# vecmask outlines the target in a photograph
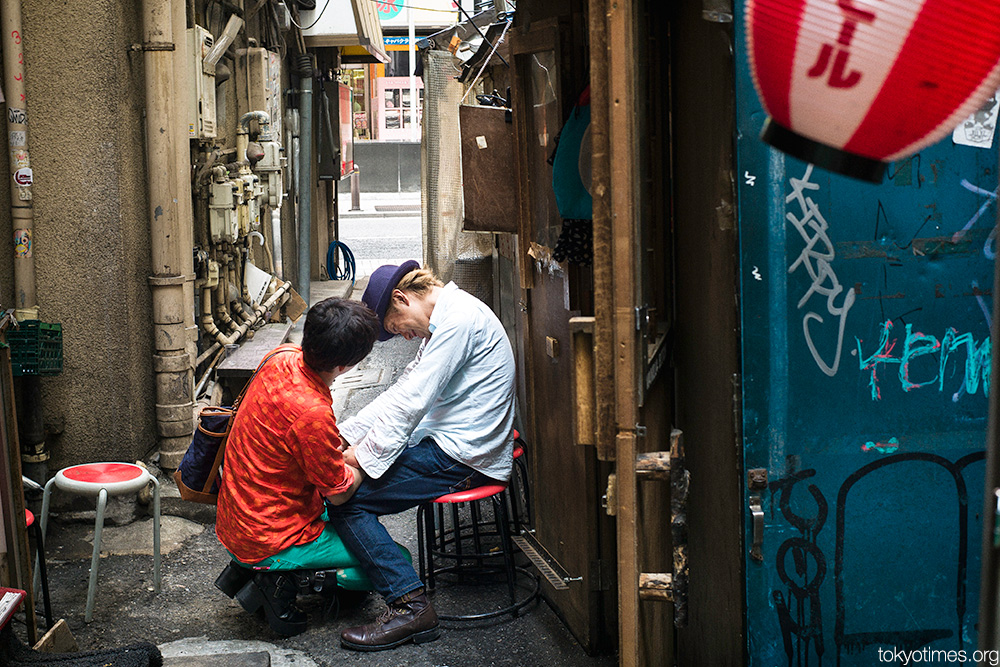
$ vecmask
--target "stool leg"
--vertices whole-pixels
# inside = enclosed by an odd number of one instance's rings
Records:
[[[153,496],[153,532],[154,584],[154,589],[155,593],[159,593],[161,589],[161,576],[160,521],[160,486],[158,481],[155,476],[150,475],[150,478],[154,485]]]
[[[523,460],[519,459],[515,461],[515,466],[519,471],[520,476],[517,482],[517,487],[518,495],[515,501],[513,494],[512,496],[512,508],[516,502],[519,510],[520,508],[520,492],[524,494],[523,520],[530,525],[531,509],[530,484],[529,485],[527,465]],[[515,528],[520,534],[520,524],[523,518],[519,515],[514,518],[515,524]]]
[[[98,498],[96,522],[95,521],[94,543],[88,589],[88,594],[85,615],[85,622],[91,622],[93,617],[93,610],[96,588],[102,535],[105,511],[108,495],[106,489],[102,488],[99,493]]]
[[[51,494],[55,483],[55,478],[53,478],[46,483],[44,488],[41,515],[39,519],[39,524],[43,542],[46,534],[50,505]],[[37,591],[40,585],[40,567],[38,554],[36,554],[35,575],[33,578],[33,591]]]
[[[424,524],[424,505],[418,505],[416,515],[417,538],[418,546],[418,575],[422,581],[426,584],[427,580],[425,566],[425,536],[426,532]]]
[[[474,558],[475,566],[480,568],[484,567],[485,562],[482,556],[483,550],[481,536],[479,528],[480,524],[479,500],[474,500],[469,503],[469,507],[474,547]]]
[[[444,514],[444,506],[440,504],[436,504],[437,516],[437,525],[435,529],[437,535],[439,539],[439,548],[443,553],[446,549],[446,540]],[[433,524],[433,518],[432,520],[432,526]]]
[[[459,503],[451,503],[450,505],[453,525],[456,560],[455,561],[456,565],[460,565],[462,561],[462,532],[459,514]]]
[[[431,592],[435,589],[435,569],[433,557],[434,539],[435,532],[434,521],[435,520],[433,508],[429,503],[423,506],[424,512],[424,521],[425,533],[423,537],[426,545],[427,562],[426,566],[427,570],[427,578],[425,582],[426,589]]]
[[[32,527],[36,542],[36,558],[39,564],[37,570],[41,579],[41,587],[43,595],[44,613],[48,629],[52,629],[53,623],[46,568],[44,550],[44,542],[39,523],[35,522]]]
[[[513,561],[512,544],[510,539],[508,519],[506,509],[506,503],[499,494],[492,497],[498,532],[502,541],[501,548],[503,555],[509,593],[512,605],[516,605],[515,584],[516,573]],[[518,611],[515,607],[512,612],[513,616],[518,616]]]

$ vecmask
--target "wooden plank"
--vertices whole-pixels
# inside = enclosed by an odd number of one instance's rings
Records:
[[[530,93],[530,83],[522,72],[525,65],[523,56],[515,56],[511,72],[512,83],[511,96],[514,149],[515,155],[514,164],[518,221],[517,266],[521,287],[525,292],[533,287],[532,259],[527,254],[534,236],[534,226],[531,219],[531,186],[529,160],[530,155],[528,133],[530,107],[527,97]]]
[[[596,411],[594,379],[595,375],[593,333],[594,317],[575,317],[570,319],[570,325],[574,363],[574,392],[575,418],[574,422],[576,439],[576,443],[591,445],[595,443],[595,415]]]
[[[42,637],[33,647],[33,650],[46,653],[66,653],[75,652],[79,650],[78,644],[73,636],[65,619],[59,619]]]
[[[671,479],[671,452],[647,452],[636,455],[636,475],[639,480],[660,480],[667,481]]]
[[[637,482],[632,463],[635,458],[637,436],[634,432],[621,432],[616,436],[617,462],[616,486],[617,496],[617,529],[619,608],[619,666],[624,667],[635,667],[639,665],[640,630],[639,603],[639,572]]]
[[[610,172],[611,242],[613,304],[615,421],[618,432],[615,459],[617,464],[619,503],[618,521],[620,638],[619,655],[622,667],[641,665],[642,624],[639,612],[639,552],[637,480],[634,467],[638,448],[636,428],[639,416],[637,385],[639,375],[638,337],[635,315],[637,289],[636,220],[638,146],[635,131],[636,120],[634,3],[612,2],[607,5],[608,71],[607,78],[608,137]],[[595,295],[597,303],[607,297]]]
[[[593,202],[593,236],[594,250],[593,273],[595,312],[594,342],[596,407],[595,420],[595,435],[598,458],[603,461],[614,460],[614,408],[613,365],[614,361],[612,283],[609,118],[608,83],[607,0],[589,0],[589,22],[591,82],[591,191]]]
[[[10,579],[5,585],[27,591],[25,606],[28,640],[33,644],[38,638],[31,565],[26,524],[20,453],[17,426],[10,352],[10,348],[1,348],[0,353],[0,409],[4,414],[4,428],[0,428],[0,478],[0,502],[2,502],[4,531]]]
[[[542,51],[557,50],[558,46],[558,39],[559,23],[558,18],[549,18],[532,22],[529,30],[516,31],[511,36],[511,52],[515,55],[523,55]]]
[[[674,598],[673,587],[673,576],[669,573],[640,573],[639,580],[640,599],[648,601],[661,601],[672,602]]]
[[[252,339],[245,342],[233,353],[219,364],[217,371],[219,378],[230,377],[248,379],[256,369],[260,362],[268,352],[287,341],[288,336],[293,324],[287,322],[278,324],[266,324],[255,332]]]

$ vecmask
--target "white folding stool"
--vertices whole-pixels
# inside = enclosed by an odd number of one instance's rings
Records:
[[[41,531],[44,540],[47,527],[50,501],[53,485],[62,490],[82,495],[97,497],[97,510],[85,618],[86,623],[92,621],[105,510],[109,495],[120,495],[138,492],[150,482],[154,484],[153,497],[153,529],[154,587],[156,592],[160,592],[160,500],[158,480],[143,467],[135,464],[116,462],[102,462],[76,465],[62,469],[45,485],[41,516]]]

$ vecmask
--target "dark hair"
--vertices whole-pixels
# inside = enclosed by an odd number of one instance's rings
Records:
[[[369,354],[378,335],[379,327],[376,315],[362,302],[331,297],[312,306],[306,316],[301,345],[306,364],[314,370],[325,372],[340,366],[353,366]]]

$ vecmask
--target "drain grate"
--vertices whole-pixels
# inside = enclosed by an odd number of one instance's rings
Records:
[[[372,368],[367,369],[355,369],[338,377],[331,386],[331,390],[346,390],[367,388],[382,385],[387,383],[387,374],[386,369]]]

